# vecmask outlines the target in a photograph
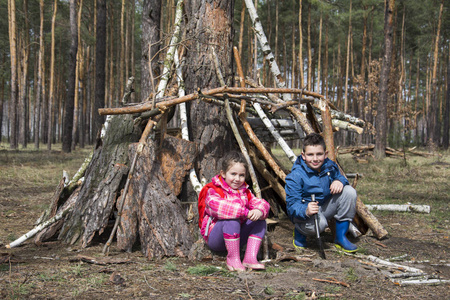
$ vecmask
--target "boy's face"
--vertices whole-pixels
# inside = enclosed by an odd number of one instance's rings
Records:
[[[319,145],[313,145],[309,146],[306,146],[303,152],[302,153],[302,157],[308,167],[316,171],[320,171],[321,166],[323,165],[324,161],[327,157],[327,151],[324,150],[323,146]]]

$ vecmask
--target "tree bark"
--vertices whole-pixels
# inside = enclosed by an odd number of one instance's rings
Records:
[[[75,147],[78,142],[79,130],[78,125],[79,127],[79,119],[80,93],[79,93],[81,86],[81,78],[80,74],[82,66],[83,56],[82,50],[81,31],[81,16],[83,5],[83,0],[79,0],[78,3],[79,6],[78,9],[76,27],[77,25],[77,50],[75,72],[74,98],[73,113],[73,119],[71,145],[71,150],[75,150]]]
[[[76,0],[70,0],[70,24],[71,42],[69,56],[69,72],[67,92],[67,97],[65,103],[65,115],[63,127],[63,141],[62,150],[67,153],[71,152],[72,140],[72,132],[74,116],[74,104],[76,84],[76,74],[78,43],[77,15],[76,4]]]
[[[350,0],[349,17],[348,39],[347,42],[347,51],[346,66],[344,88],[345,88],[344,99],[344,113],[348,113],[348,94],[349,76],[349,72],[350,54],[351,48],[350,48],[352,32],[352,25],[351,21],[352,13],[352,0]]]
[[[105,72],[106,58],[106,0],[97,0],[97,16],[95,56],[95,98],[93,108],[93,121],[92,132],[93,136],[97,135],[104,121],[104,117],[98,114],[98,109],[105,107],[105,91],[106,73]],[[113,57],[112,49],[109,57]],[[111,85],[109,89],[113,89]]]
[[[449,141],[450,115],[450,41],[449,44],[449,55],[447,69],[447,86],[445,100],[446,103],[445,108],[445,112],[443,118],[443,148],[447,150],[449,147]]]
[[[388,85],[390,74],[390,69],[392,57],[393,45],[393,26],[394,18],[395,0],[386,0],[384,32],[384,47],[382,63],[380,75],[379,91],[379,96],[376,120],[376,131],[375,156],[378,158],[384,158],[385,156],[387,129],[387,111],[388,89]]]
[[[30,50],[29,31],[28,8],[28,0],[24,0],[23,5],[24,25],[23,32],[20,39],[21,41],[20,73],[19,96],[18,114],[19,126],[19,142],[23,148],[27,148],[29,130],[27,125],[28,123],[28,107],[27,103],[28,93],[28,84],[27,86],[28,74],[29,56]]]
[[[305,87],[304,86],[304,77],[303,70],[304,72],[303,61],[303,36],[302,29],[303,31],[302,22],[302,0],[299,0],[299,56],[298,54],[299,62],[299,73],[300,83],[299,88]]]
[[[443,12],[444,0],[441,0],[440,10],[439,11],[438,24],[434,48],[432,76],[431,79],[431,91],[430,108],[428,109],[427,122],[427,131],[428,139],[427,144],[431,143],[437,146],[439,145],[440,132],[437,131],[438,126],[437,125],[439,117],[438,101],[437,88],[438,83],[437,74],[438,57],[439,49],[439,44],[440,34],[442,19]]]
[[[11,71],[10,98],[9,109],[10,131],[10,149],[17,149],[18,145],[17,122],[17,110],[18,88],[17,61],[17,43],[16,20],[16,15],[15,0],[8,0],[8,11],[9,33],[10,51]]]
[[[318,53],[318,57],[317,62],[318,60],[317,75],[317,87],[316,92],[319,93],[320,93],[320,86],[324,83],[322,82],[321,81],[321,61],[322,43],[322,32],[323,16],[321,11],[320,15],[319,28],[319,40]]]
[[[311,3],[308,3],[308,12],[307,31],[307,45],[308,61],[307,80],[307,86],[308,90],[311,90],[312,84],[312,57],[311,38]]]
[[[39,149],[40,137],[41,108],[43,97],[42,98],[43,90],[43,80],[44,48],[44,0],[40,0],[39,4],[40,10],[40,31],[39,35],[38,70],[38,75],[36,96],[35,115],[34,138],[34,144],[36,149]]]
[[[113,117],[104,137],[103,142],[99,140],[90,163],[86,171],[85,180],[72,210],[67,216],[58,238],[68,243],[73,244],[80,242],[82,247],[86,247],[90,245],[93,239],[96,234],[101,235],[108,225],[108,221],[114,208],[120,188],[128,171],[128,147],[130,143],[138,141],[140,136],[139,129],[134,127],[132,117],[128,115],[124,116]]]
[[[145,101],[149,96],[151,92],[156,93],[155,89],[156,83],[151,81],[160,76],[160,70],[158,62],[159,55],[157,55],[161,47],[161,30],[160,26],[161,22],[161,0],[144,0],[143,4],[142,21],[142,47],[141,51],[142,55],[141,62],[141,102]],[[150,70],[154,74],[150,75]]]
[[[187,20],[186,47],[187,45],[186,60],[190,64],[186,64],[185,73],[190,75],[185,80],[187,94],[200,88],[207,89],[219,86],[219,81],[216,75],[213,59],[210,54],[212,46],[214,47],[225,82],[230,85],[234,76],[232,66],[233,14],[234,2],[223,0],[212,1],[188,0],[185,5]],[[209,181],[218,171],[218,161],[224,154],[232,149],[238,149],[224,112],[218,107],[208,105],[202,102],[190,102],[188,106],[190,125],[190,135],[193,141],[199,144],[199,153],[195,167],[200,178],[204,177]]]
[[[50,76],[49,98],[48,100],[47,131],[47,148],[50,152],[52,143],[53,131],[53,106],[55,90],[55,65],[55,32],[56,22],[57,4],[57,0],[54,1],[53,10],[51,36],[51,41]],[[69,141],[69,144],[65,146],[63,142],[63,151],[70,152],[71,141]],[[76,3],[74,2],[75,15],[73,16],[73,20],[76,20]],[[71,75],[73,70],[73,77],[76,69],[70,69],[69,75],[70,73]],[[71,139],[71,127],[70,127],[68,131]],[[72,116],[68,120],[66,115],[65,121],[72,120]],[[71,113],[73,114],[73,97],[72,100],[72,109]],[[76,59],[76,51],[74,57],[73,55],[73,59]],[[70,100],[66,100],[66,103],[70,102]],[[72,16],[72,14],[70,20],[72,22]],[[67,112],[67,106],[66,108],[66,114]],[[71,22],[71,27],[73,26]],[[71,124],[68,126],[73,126]],[[72,4],[73,0],[70,3]]]
[[[139,233],[140,242],[144,255],[149,259],[167,256],[186,256],[192,244],[193,239],[185,219],[185,215],[182,210],[180,201],[176,197],[181,191],[181,184],[191,168],[196,154],[195,143],[171,137],[167,137],[159,147],[153,140],[149,140],[148,145],[143,150],[136,163],[135,169],[125,201],[122,213],[121,220],[117,235],[117,245],[120,250],[131,251],[133,245],[137,239]],[[135,155],[136,143],[130,146],[130,159]]]

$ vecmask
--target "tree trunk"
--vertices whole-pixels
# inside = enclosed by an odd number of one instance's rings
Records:
[[[300,84],[299,88],[303,88],[304,84],[303,63],[303,53],[302,55],[303,47],[303,43],[302,24],[302,0],[299,0],[299,56],[298,54],[299,60],[299,72]]]
[[[57,0],[54,1],[53,9],[51,37],[51,51],[50,74],[50,83],[49,92],[48,109],[48,113],[47,144],[47,148],[50,152],[51,148],[53,129],[53,103],[55,91],[54,85],[55,85],[55,47],[55,30],[56,22],[57,4]],[[64,152],[70,152],[71,141],[69,139],[68,144],[62,146]],[[71,139],[71,125],[70,123],[68,130]],[[72,70],[74,77],[75,70],[71,68],[69,74],[72,74]],[[67,122],[73,118],[71,116],[68,120],[66,115],[65,121]],[[74,0],[71,0],[71,5],[73,1],[74,2],[73,6],[77,9]],[[73,57],[74,61],[76,58],[76,51]],[[72,115],[73,113],[73,97],[72,99]],[[73,18],[75,21],[76,12],[75,10],[75,15]],[[72,27],[72,14],[71,16],[71,25]],[[67,99],[66,104],[71,100]],[[66,114],[67,112],[67,105],[66,107]]]
[[[219,0],[212,3],[198,0],[186,1],[185,10],[188,17],[187,24],[187,43],[186,61],[190,61],[185,70],[188,75],[185,81],[187,93],[192,93],[199,88],[207,89],[219,86],[220,84],[215,72],[214,63],[210,55],[213,46],[219,60],[219,65],[226,83],[230,86],[233,82],[232,61],[232,43],[233,1]],[[199,144],[199,154],[197,158],[196,170],[199,178],[205,177],[209,181],[218,171],[218,161],[224,154],[232,149],[238,149],[225,114],[219,107],[214,107],[201,102],[191,102],[189,105],[190,135],[193,141]]]
[[[132,77],[136,78],[136,74],[135,67],[136,67],[135,62],[135,16],[136,12],[135,1],[131,1],[131,13],[130,11],[131,17],[131,21],[130,19],[131,27],[131,31],[130,36],[131,34],[130,47],[130,61],[131,67],[130,71]],[[136,98],[136,93],[132,93],[131,98],[131,102],[135,102]]]
[[[449,44],[449,53],[447,69],[447,86],[445,100],[446,104],[445,105],[445,112],[443,116],[443,148],[447,150],[449,147],[449,143],[450,113],[450,41]]]
[[[105,72],[106,56],[106,0],[97,0],[97,16],[95,58],[95,98],[93,108],[93,121],[92,132],[93,136],[97,135],[104,121],[104,117],[98,114],[98,109],[105,107],[105,88],[106,76]],[[113,55],[111,48],[110,55],[111,60]],[[111,71],[113,67],[111,63]],[[112,89],[111,84],[109,89]]]
[[[390,73],[390,69],[393,49],[392,45],[393,39],[393,24],[394,18],[395,0],[387,0],[385,10],[384,41],[384,51],[380,75],[380,82],[379,84],[380,88],[376,120],[376,133],[375,156],[378,158],[384,158],[385,156],[387,129],[387,110],[388,88],[388,84]]]
[[[275,37],[274,48],[274,52],[275,60],[279,61],[279,54],[278,49],[279,49],[278,45],[279,27],[279,1],[277,0],[275,0]],[[257,8],[257,6],[254,7]]]
[[[345,88],[344,101],[344,113],[349,113],[348,108],[348,93],[349,77],[349,73],[350,53],[351,49],[350,48],[352,32],[352,25],[351,21],[352,13],[352,0],[350,0],[349,17],[348,39],[347,42],[347,51],[346,66],[344,88]]]
[[[328,25],[328,15],[325,20],[325,27],[326,25],[325,34],[325,46],[324,44],[325,49],[324,68],[323,72],[323,76],[322,95],[324,95],[327,100],[329,96],[328,83],[328,69],[329,51],[328,44],[329,40],[328,31],[329,26]]]
[[[71,146],[71,150],[75,150],[76,144],[78,143],[79,131],[79,116],[80,100],[81,78],[80,74],[83,62],[83,57],[81,35],[81,16],[83,5],[83,0],[79,0],[78,3],[79,6],[77,16],[77,50],[75,72],[75,80],[74,97],[73,114],[73,118]]]
[[[292,27],[292,51],[291,70],[291,88],[295,88],[296,86],[296,63],[295,41],[295,24],[293,24]]]
[[[342,101],[342,74],[343,76],[342,65],[341,48],[341,44],[338,40],[337,59],[337,68],[336,72],[338,79],[337,78],[337,83],[336,90],[337,88],[336,99],[336,105],[338,109],[342,109],[343,108]]]
[[[3,76],[0,76],[1,79],[0,84],[0,124],[3,124],[3,112],[4,112],[3,108],[5,96],[4,94],[5,86],[5,75],[1,75]],[[4,52],[0,62],[1,65],[4,65],[6,61],[6,52]],[[0,140],[2,139],[3,135],[3,126],[0,126]]]
[[[119,46],[120,51],[118,59],[119,59],[119,66],[117,74],[118,74],[118,87],[119,97],[123,96],[124,91],[125,81],[125,68],[124,70],[125,62],[125,8],[125,1],[127,0],[122,0],[120,19],[120,35],[118,40],[120,41],[120,48]]]
[[[10,91],[9,115],[10,125],[10,149],[17,149],[18,145],[17,124],[17,110],[18,88],[17,61],[17,43],[16,20],[16,15],[15,0],[8,0],[8,11],[9,33],[10,55],[11,64]]]
[[[312,58],[311,39],[311,3],[308,3],[308,14],[307,33],[307,43],[308,61],[307,80],[307,89],[311,91],[312,85]]]
[[[114,26],[110,25],[112,26],[109,26],[110,30],[108,31],[109,33],[109,56],[108,65],[109,63],[108,87],[107,91],[108,91],[108,101],[107,107],[111,107],[113,106],[114,86],[114,32]],[[114,16],[113,5],[110,5],[110,23],[114,25]]]
[[[62,140],[63,138],[62,150],[67,153],[71,152],[72,140],[72,131],[74,124],[74,110],[75,90],[77,87],[76,76],[77,56],[78,48],[77,19],[76,0],[70,0],[70,22],[71,42],[69,56],[69,75],[67,85],[67,97],[65,103],[65,113],[64,118]]]
[[[141,102],[145,101],[149,96],[151,92],[156,93],[155,88],[157,83],[153,81],[158,77],[159,77],[161,72],[160,71],[158,61],[158,53],[161,47],[161,36],[160,34],[161,30],[160,26],[161,20],[161,0],[144,0],[142,16],[142,46],[141,53],[142,51],[141,66]],[[152,74],[149,74],[151,70]]]
[[[23,148],[27,147],[28,138],[27,115],[28,107],[27,103],[28,93],[28,88],[27,84],[28,78],[29,52],[30,53],[29,29],[28,12],[28,0],[24,0],[23,4],[24,24],[23,33],[21,36],[21,52],[20,65],[21,69],[19,89],[19,104],[18,108],[19,130],[19,142]]]
[[[321,12],[320,16],[319,27],[319,42],[318,51],[318,55],[317,78],[317,87],[316,92],[319,93],[320,93],[320,87],[322,83],[321,80],[321,60],[322,42],[322,30],[323,16]]]
[[[437,125],[439,117],[438,110],[438,106],[437,83],[438,85],[437,72],[438,59],[440,32],[443,12],[444,0],[441,0],[441,2],[438,20],[438,24],[435,42],[434,48],[432,76],[431,79],[431,96],[430,107],[428,111],[427,120],[427,131],[428,139],[427,144],[431,143],[437,146],[439,145],[440,132],[437,132]]]
[[[40,135],[41,112],[41,108],[43,97],[42,98],[43,91],[43,87],[42,87],[45,82],[43,82],[43,78],[44,50],[44,0],[40,0],[39,4],[40,10],[40,28],[39,39],[38,62],[38,75],[36,96],[35,113],[34,139],[35,149],[39,149]]]

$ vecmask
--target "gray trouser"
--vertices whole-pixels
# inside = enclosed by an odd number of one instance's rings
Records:
[[[349,185],[345,185],[341,193],[333,195],[329,201],[323,205],[319,207],[319,226],[320,232],[324,231],[328,224],[327,220],[333,218],[339,221],[352,221],[355,214],[356,199],[357,197],[356,190]],[[305,220],[294,218],[294,225],[297,230],[304,235],[315,235],[316,232],[315,227],[315,214]]]

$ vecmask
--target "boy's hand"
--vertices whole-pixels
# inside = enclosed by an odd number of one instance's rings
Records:
[[[262,217],[263,213],[258,209],[253,209],[248,212],[247,218],[251,220],[252,221],[256,221],[260,219]]]
[[[338,194],[342,192],[344,184],[338,180],[335,180],[335,182],[334,180],[330,186],[330,193],[333,194]]]
[[[309,202],[306,211],[306,215],[309,217],[313,215],[318,213],[319,211],[319,207],[317,202]]]

